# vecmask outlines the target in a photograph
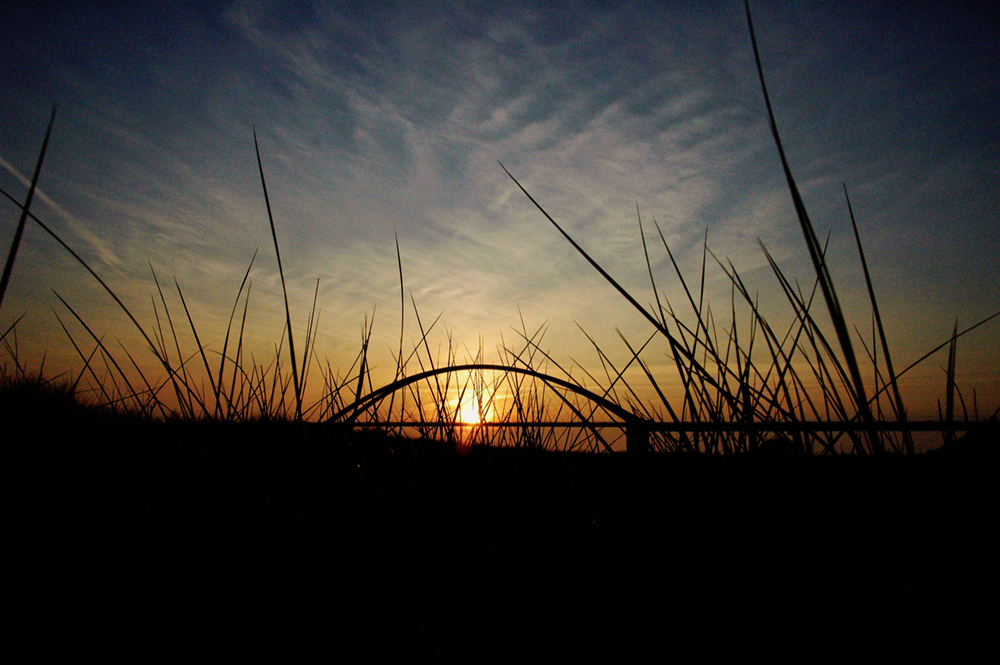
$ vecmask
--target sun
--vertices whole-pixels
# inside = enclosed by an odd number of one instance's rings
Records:
[[[475,400],[470,399],[463,403],[459,410],[458,419],[462,424],[471,425],[481,424],[482,419],[478,406]]]

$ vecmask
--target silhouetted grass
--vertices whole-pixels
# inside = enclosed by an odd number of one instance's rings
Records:
[[[152,419],[233,422],[267,420],[322,421],[347,428],[365,427],[475,444],[608,451],[620,446],[624,428],[628,448],[727,454],[755,452],[769,440],[797,453],[858,453],[913,452],[914,445],[897,379],[931,354],[896,373],[852,207],[846,199],[874,317],[871,347],[858,335],[872,366],[875,384],[867,389],[824,253],[790,170],[774,117],[747,2],[748,27],[771,131],[817,279],[806,292],[787,278],[761,242],[761,247],[794,318],[785,330],[774,329],[732,264],[713,255],[705,238],[698,289],[683,275],[656,219],[652,221],[695,324],[661,298],[640,211],[636,208],[641,243],[655,303],[645,307],[589,255],[501,163],[501,167],[559,233],[651,324],[655,332],[639,346],[619,334],[630,355],[621,367],[590,338],[601,362],[602,379],[582,367],[576,377],[539,346],[545,329],[529,331],[522,320],[516,343],[503,341],[498,362],[487,363],[483,349],[462,352],[446,329],[446,347],[434,353],[428,340],[440,321],[440,315],[426,327],[411,293],[410,300],[419,335],[409,352],[405,352],[406,293],[398,238],[396,244],[401,296],[400,341],[391,383],[375,386],[368,357],[375,313],[364,321],[359,352],[345,373],[336,372],[315,354],[318,283],[305,328],[303,349],[297,349],[276,228],[256,132],[253,137],[264,202],[282,286],[286,322],[272,358],[258,359],[243,348],[255,253],[236,293],[217,362],[200,334],[178,281],[173,284],[195,349],[183,349],[178,331],[184,324],[172,311],[157,275],[150,268],[159,299],[153,299],[154,326],[143,325],[103,279],[29,209],[54,119],[53,112],[25,204],[2,192],[23,211],[3,274],[5,288],[25,221],[31,217],[97,280],[142,336],[164,374],[155,377],[129,349],[112,349],[65,298],[55,294],[85,335],[74,334],[57,311],[56,317],[83,365],[72,383],[74,395],[87,385],[89,398],[112,413],[130,413]],[[709,257],[731,281],[731,327],[721,334],[704,292]],[[947,443],[957,438],[955,358],[958,338],[999,314],[952,335],[939,349],[949,345],[948,381],[940,428]],[[641,355],[657,335],[666,341],[682,389],[680,398],[669,396],[663,386],[675,377],[656,375]],[[4,334],[6,381],[27,374],[7,336],[16,334],[16,321]],[[460,422],[462,406],[472,402],[486,426]],[[813,303],[819,291],[834,331],[832,336],[819,320]],[[631,386],[626,377],[638,372],[648,380],[648,387]],[[900,425],[898,432],[886,431],[884,414]],[[746,323],[737,318],[737,305],[751,312]],[[318,375],[320,390],[307,391],[309,379]],[[828,431],[815,431],[815,423],[835,423]],[[564,422],[558,433],[542,423]],[[876,348],[881,348],[883,369],[878,361]]]
[[[845,186],[845,193],[886,369],[883,375],[872,349],[865,347],[876,374],[874,392],[869,396],[825,256],[826,251],[818,239],[785,156],[770,102],[749,8],[746,1],[747,21],[770,128],[817,280],[806,294],[789,281],[761,242],[761,247],[796,320],[784,333],[773,329],[731,263],[725,264],[709,251],[706,238],[698,297],[694,296],[654,218],[656,229],[697,322],[691,329],[669,304],[661,301],[638,208],[640,237],[656,305],[652,311],[644,306],[588,254],[501,163],[505,172],[552,225],[624,299],[645,317],[666,341],[684,392],[676,404],[665,395],[658,380],[628,341],[621,337],[659,399],[659,403],[642,403],[634,389],[624,384],[628,406],[656,432],[659,423],[699,423],[690,436],[666,434],[669,428],[661,426],[652,444],[660,450],[690,450],[714,453],[753,452],[762,442],[757,432],[771,424],[776,432],[789,431],[793,451],[848,452],[883,455],[887,450],[912,453],[914,449],[905,406],[898,387],[898,378],[930,354],[898,373],[894,369],[860,237]],[[709,253],[733,284],[731,330],[720,340],[709,305],[704,300],[705,266]],[[941,418],[945,442],[954,439],[954,355],[959,334],[957,328],[951,337],[945,414]],[[893,390],[888,411],[894,415],[899,431],[891,433],[874,420],[873,404],[879,414],[886,412],[880,400],[887,387]],[[817,289],[822,293],[836,341],[832,344],[812,307]],[[796,425],[825,422],[844,423],[828,432],[803,433]],[[735,309],[740,299],[752,310],[748,329],[741,330]],[[741,423],[758,426],[753,430],[739,430],[728,426]],[[962,334],[1000,315],[1000,311],[965,330]],[[611,385],[624,382],[623,371],[617,372]],[[765,344],[764,361],[754,350]],[[608,355],[597,349],[603,361]]]
[[[154,324],[144,327],[105,281],[23,204],[22,222],[31,217],[91,274],[141,333],[164,376],[155,376],[127,349],[114,349],[60,296],[59,300],[85,335],[75,334],[55,313],[83,368],[47,380],[44,363],[29,369],[18,352],[16,320],[1,336],[0,423],[9,486],[10,630],[17,635],[42,626],[52,639],[114,651],[125,635],[153,648],[203,649],[208,642],[260,653],[260,641],[278,638],[283,655],[298,645],[360,662],[473,662],[741,658],[755,652],[783,659],[887,653],[898,659],[940,657],[963,662],[996,650],[998,558],[995,476],[998,444],[995,412],[964,438],[955,431],[958,408],[970,420],[955,377],[956,340],[986,321],[964,329],[897,374],[893,366],[856,224],[854,229],[876,325],[867,351],[877,382],[866,391],[841,318],[832,340],[817,319],[812,301],[820,290],[831,316],[839,311],[824,254],[781,156],[817,277],[805,292],[793,284],[761,246],[795,320],[786,329],[773,328],[733,265],[714,256],[705,241],[698,288],[683,275],[657,223],[653,222],[695,324],[662,299],[638,209],[638,224],[655,303],[644,308],[528,195],[549,221],[654,328],[641,345],[625,340],[628,362],[618,364],[592,340],[602,366],[580,380],[542,348],[545,326],[530,331],[522,319],[514,341],[503,340],[498,362],[488,364],[482,347],[464,353],[446,330],[446,346],[434,354],[429,340],[441,317],[426,324],[410,294],[419,337],[405,350],[406,291],[397,239],[402,313],[392,382],[375,386],[368,359],[375,312],[363,322],[359,352],[344,374],[316,357],[317,296],[297,348],[280,260],[286,324],[271,358],[257,358],[244,347],[255,253],[236,292],[217,362],[198,328],[178,281],[169,300],[155,272]],[[933,455],[881,455],[886,451],[913,452],[912,440],[876,429],[882,413],[907,421],[897,379],[946,345],[949,349],[945,405],[939,424],[949,444]],[[732,327],[720,332],[703,292],[710,261],[730,279]],[[674,401],[641,354],[657,336],[667,341],[684,393]],[[642,456],[576,454],[616,449],[612,417],[657,449],[675,454]],[[503,427],[462,425],[458,410],[466,400]],[[767,429],[833,420],[854,426],[831,432]],[[277,234],[258,148],[258,165],[277,257]],[[645,392],[625,380],[636,368],[650,382]],[[735,312],[745,304],[751,315],[740,324]],[[687,432],[656,429],[671,424],[689,425]],[[196,348],[181,345],[184,324]],[[574,422],[558,433],[546,421]],[[876,453],[864,461],[838,452]],[[322,388],[310,403],[310,378]],[[886,369],[876,362],[876,338]]]

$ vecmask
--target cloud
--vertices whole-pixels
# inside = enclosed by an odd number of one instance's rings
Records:
[[[107,241],[99,237],[86,228],[75,216],[47,195],[41,187],[36,187],[34,196],[36,203],[40,202],[57,215],[69,228],[74,235],[88,246],[104,264],[114,268],[120,267],[122,262],[117,253],[112,249]],[[26,188],[30,188],[31,181],[0,156],[0,166]],[[36,208],[33,206],[32,212],[36,212]]]

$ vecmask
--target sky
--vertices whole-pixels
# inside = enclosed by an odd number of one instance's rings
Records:
[[[0,20],[0,187],[23,201],[53,103],[58,114],[32,209],[101,275],[144,325],[155,325],[153,269],[177,318],[183,316],[173,280],[181,287],[203,344],[219,352],[234,300],[255,251],[246,346],[271,357],[285,322],[280,281],[254,148],[256,130],[288,290],[294,332],[301,340],[318,281],[316,356],[345,371],[361,347],[363,325],[374,321],[370,349],[376,380],[391,380],[400,333],[398,241],[406,300],[405,351],[420,338],[414,303],[424,327],[441,315],[430,337],[432,350],[454,345],[462,359],[499,360],[498,344],[520,349],[518,330],[546,329],[541,346],[561,366],[604,376],[589,335],[616,364],[631,357],[617,333],[640,345],[653,329],[553,228],[502,170],[501,162],[557,221],[644,305],[653,300],[637,218],[641,214],[660,295],[692,322],[653,219],[692,286],[700,282],[703,243],[740,272],[776,328],[792,319],[758,239],[790,278],[809,286],[814,275],[767,122],[742,2],[241,2],[3,3]],[[998,203],[1000,160],[1000,24],[986,3],[890,2],[751,2],[764,70],[789,163],[819,236],[829,239],[828,262],[849,322],[870,342],[872,315],[843,194],[850,194],[897,369],[907,366],[951,334],[1000,310]],[[57,318],[92,347],[57,293],[107,342],[150,364],[145,344],[108,294],[64,250],[29,221],[0,314],[4,330],[22,314],[16,335],[19,360],[52,373],[82,366]],[[987,414],[1000,406],[1000,318],[959,340],[958,387]],[[946,350],[911,371],[902,387],[913,416],[935,416],[945,385]],[[730,329],[731,283],[710,258],[704,288],[720,330]],[[0,246],[6,256],[20,212],[16,205],[0,200]],[[654,343],[644,355],[652,367],[667,372],[666,345]]]

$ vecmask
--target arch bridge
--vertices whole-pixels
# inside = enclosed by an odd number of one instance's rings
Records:
[[[626,452],[631,453],[647,452],[649,448],[649,427],[650,423],[604,397],[571,382],[530,369],[494,364],[473,363],[436,368],[413,375],[404,377],[362,396],[324,421],[331,424],[354,424],[358,415],[368,408],[382,401],[394,393],[416,383],[441,375],[466,371],[491,371],[528,376],[542,381],[551,386],[558,386],[585,398],[621,420],[626,433]],[[605,443],[606,449],[610,451],[610,447]]]

